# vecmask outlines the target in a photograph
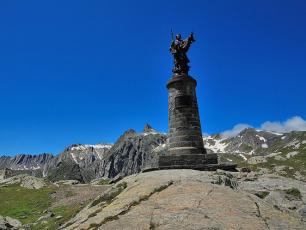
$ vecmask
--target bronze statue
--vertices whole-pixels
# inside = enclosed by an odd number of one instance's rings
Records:
[[[189,49],[191,44],[195,41],[193,34],[192,32],[187,39],[183,40],[181,38],[181,34],[177,34],[174,41],[173,38],[171,44],[170,48],[170,52],[173,54],[174,60],[174,66],[172,70],[173,73],[179,75],[188,75],[189,68],[188,63],[190,62],[186,54],[187,53]]]

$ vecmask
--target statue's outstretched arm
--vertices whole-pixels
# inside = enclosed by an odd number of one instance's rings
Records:
[[[193,34],[194,33],[191,33],[188,38],[183,41],[182,49],[186,52],[187,52],[190,47],[190,46],[195,40]]]

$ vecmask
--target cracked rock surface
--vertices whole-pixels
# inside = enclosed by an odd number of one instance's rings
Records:
[[[306,229],[306,222],[303,222],[300,217],[292,213],[275,208],[273,204],[243,189],[243,182],[238,174],[232,173],[229,177],[232,183],[220,183],[220,175],[223,177],[228,174],[220,172],[205,172],[190,170],[163,170],[137,174],[127,177],[119,181],[85,208],[79,212],[76,216],[64,225],[62,229],[90,229],[151,230],[178,230],[182,229],[187,230],[197,230],[212,229],[216,230],[243,229]],[[251,183],[248,179],[246,183]]]

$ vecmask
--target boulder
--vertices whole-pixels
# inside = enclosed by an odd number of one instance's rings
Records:
[[[300,218],[289,213],[283,212],[276,208],[271,204],[258,197],[239,188],[234,190],[229,186],[219,185],[214,183],[219,176],[222,176],[236,180],[238,173],[210,172],[205,172],[190,170],[163,170],[137,174],[126,177],[114,184],[106,191],[98,197],[90,204],[82,210],[73,218],[63,225],[60,229],[113,229],[136,230],[154,229],[159,230],[170,230],[213,229],[252,229],[256,230],[269,229],[306,229],[306,223],[300,220]],[[258,179],[254,181],[238,181],[239,185],[245,183],[257,183]],[[305,184],[301,185],[306,188]]]
[[[58,180],[60,181],[56,181],[55,184],[70,185],[75,185],[81,183],[77,180]]]
[[[48,212],[48,213],[38,218],[37,222],[43,221],[46,220],[47,220],[55,215],[54,214],[53,212]]]
[[[5,217],[4,217],[0,215],[0,230],[13,229],[20,229],[22,227],[22,223],[18,220],[7,216]]]
[[[254,156],[256,157],[252,157],[247,160],[248,163],[251,164],[256,164],[263,163],[267,162],[267,159],[265,157],[261,156]]]
[[[30,189],[39,189],[46,186],[44,179],[31,176],[30,176],[26,174],[23,174],[11,177],[10,177],[1,181],[1,183],[0,187],[3,186],[5,186],[13,184],[20,184],[21,187],[24,187]]]

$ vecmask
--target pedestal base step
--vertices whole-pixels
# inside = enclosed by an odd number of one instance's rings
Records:
[[[228,171],[233,171],[233,172],[237,171],[236,166],[237,168],[237,164],[227,163],[223,163],[225,164],[205,164],[187,165],[178,165],[160,166],[152,168],[147,168],[143,170],[142,171],[142,172],[146,172],[160,170],[183,169],[190,169],[202,171],[215,171],[218,169],[220,169]]]
[[[165,167],[175,165],[179,166],[180,165],[184,166],[187,165],[195,165],[214,164],[218,164],[218,159],[217,154],[182,154],[178,155],[172,154],[167,154],[165,155],[160,155],[158,161],[158,166],[161,167]]]

